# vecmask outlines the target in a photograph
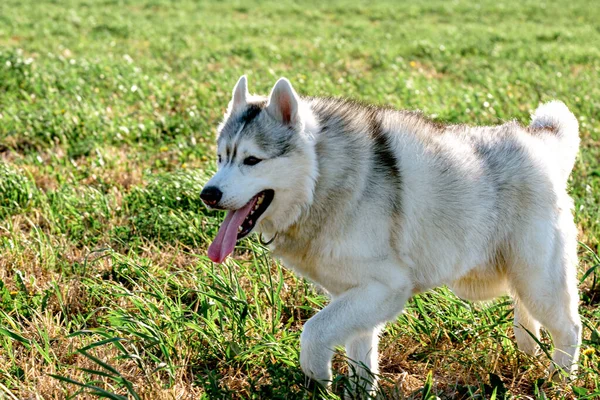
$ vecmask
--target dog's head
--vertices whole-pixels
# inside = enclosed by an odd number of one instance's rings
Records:
[[[247,88],[247,78],[243,75],[236,85],[226,114],[218,130],[217,153],[218,171],[206,184],[200,196],[208,207],[229,211],[209,249],[208,256],[215,262],[221,262],[233,251],[236,241],[246,236],[256,229],[273,233],[284,230],[297,220],[303,209],[311,203],[317,169],[313,142],[309,132],[314,120],[307,106],[298,96],[288,80],[284,78],[277,81],[268,98],[249,95]]]

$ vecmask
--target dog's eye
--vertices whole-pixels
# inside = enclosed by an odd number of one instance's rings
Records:
[[[244,164],[245,165],[251,165],[249,166],[255,165],[262,161],[262,160],[257,158],[253,156],[246,157],[243,162]]]

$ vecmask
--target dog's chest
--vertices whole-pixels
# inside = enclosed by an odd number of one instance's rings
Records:
[[[325,244],[321,241],[305,240],[295,240],[293,241],[282,241],[278,243],[273,252],[275,256],[282,261],[284,266],[289,269],[321,286],[333,295],[339,295],[351,288],[359,285],[369,278],[368,274],[372,271],[370,265],[388,257],[386,255],[365,253],[358,248],[356,244],[351,241],[330,241]]]

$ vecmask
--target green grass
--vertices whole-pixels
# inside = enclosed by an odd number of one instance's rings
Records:
[[[600,394],[600,310],[600,257],[600,85],[600,9],[591,1],[522,2],[508,1],[356,2],[315,2],[302,6],[286,1],[263,3],[148,0],[1,1],[0,7],[0,398],[139,398],[146,399],[201,398],[310,398],[315,388],[307,388],[297,358],[302,323],[328,302],[326,297],[282,267],[255,240],[245,240],[227,265],[215,266],[205,256],[207,244],[215,235],[221,214],[206,211],[197,194],[214,168],[215,131],[238,76],[248,74],[252,92],[266,93],[280,75],[289,78],[301,94],[351,97],[367,102],[421,110],[441,121],[491,125],[513,119],[526,123],[538,103],[555,98],[563,100],[579,118],[583,147],[570,182],[580,234],[581,313],[585,324],[580,371],[574,383],[552,386],[540,380],[550,360],[545,353],[535,360],[517,351],[512,332],[512,307],[507,298],[480,305],[462,301],[443,288],[414,297],[397,323],[389,324],[381,342],[382,387],[387,397],[498,398],[597,398]],[[347,382],[337,373],[335,399]],[[333,363],[340,373],[347,372],[341,354]],[[548,336],[542,338],[545,351],[552,351]]]

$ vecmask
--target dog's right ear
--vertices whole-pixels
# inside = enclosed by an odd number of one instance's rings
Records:
[[[230,111],[233,112],[239,111],[247,106],[247,98],[249,95],[247,87],[247,79],[245,75],[242,75],[239,79],[233,90],[232,95],[232,100],[230,104]]]
[[[299,98],[289,81],[285,78],[280,78],[276,83],[271,92],[266,108],[268,113],[273,117],[285,125],[293,125],[297,123],[299,118],[298,112],[299,106]]]

